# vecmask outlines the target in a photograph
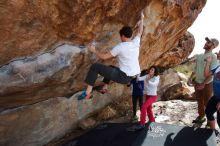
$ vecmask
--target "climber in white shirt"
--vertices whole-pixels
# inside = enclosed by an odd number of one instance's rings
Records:
[[[96,49],[93,45],[89,45],[88,47],[89,51],[93,53],[99,58],[103,60],[105,60],[116,57],[117,61],[118,61],[119,67],[111,66],[103,65],[105,64],[96,63],[91,66],[88,72],[86,77],[85,82],[88,85],[85,91],[83,91],[81,95],[78,98],[79,100],[84,99],[90,99],[92,96],[92,90],[98,76],[99,75],[103,76],[104,78],[103,82],[105,83],[99,91],[104,94],[107,90],[107,85],[109,84],[110,80],[123,84],[127,84],[131,81],[133,77],[140,73],[139,57],[140,39],[141,36],[143,31],[143,20],[144,16],[142,12],[141,14],[141,19],[138,24],[138,31],[136,36],[132,40],[132,34],[133,32],[131,27],[127,26],[122,27],[122,28],[119,33],[120,33],[121,43],[115,46],[112,50],[105,53],[100,52],[96,50]]]

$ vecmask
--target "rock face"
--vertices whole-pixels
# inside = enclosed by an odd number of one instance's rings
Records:
[[[168,88],[161,98],[163,100],[181,99],[191,99],[191,100],[195,98],[193,98],[193,94],[192,90],[190,90],[191,88],[187,86],[186,82],[180,81],[179,83],[172,86]]]
[[[16,58],[29,56],[45,52],[46,50],[50,50],[52,46],[58,42],[67,41],[73,42],[77,44],[83,44],[94,39],[107,39],[112,36],[111,32],[117,31],[124,24],[134,25],[138,18],[138,13],[147,5],[147,1],[138,0],[134,1],[116,0],[88,0],[84,1],[74,0],[71,1],[67,0],[54,0],[46,1],[40,0],[36,1],[20,0],[3,0],[0,4],[1,6],[0,11],[1,17],[0,28],[1,36],[0,43],[1,53],[0,57],[1,59],[0,64],[2,65],[11,60]]]
[[[99,0],[95,0],[80,1],[76,0],[70,1],[64,0],[54,1],[56,0],[48,1],[9,0],[0,2],[0,12],[1,16],[0,27],[0,32],[1,36],[0,43],[0,107],[2,109],[16,107],[42,101],[52,97],[63,96],[68,96],[82,88],[82,82],[90,64],[97,61],[91,54],[88,54],[84,45],[92,41],[96,42],[97,48],[101,51],[107,50],[116,44],[119,40],[118,31],[124,25],[134,26],[138,21],[141,9],[144,9],[145,20],[144,21],[145,29],[142,38],[140,57],[140,61],[142,68],[147,68],[151,65],[156,64],[162,66],[167,66],[170,64],[179,64],[192,51],[194,38],[186,32],[187,28],[191,25],[204,6],[206,1],[162,0],[147,1],[137,0],[133,1],[117,0],[109,0],[105,1]]]
[[[167,52],[162,55],[161,58],[155,61],[155,65],[161,66],[167,68],[175,66],[177,64],[179,64],[185,60],[190,54],[193,49],[195,44],[193,35],[188,32],[186,32],[183,37],[181,37],[176,47],[173,48]]]
[[[1,145],[42,145],[53,139],[62,135],[70,129],[77,120],[98,109],[104,106],[116,97],[120,96],[124,90],[120,85],[110,85],[114,92],[121,90],[119,93],[110,92],[110,100],[101,100],[101,105],[96,108],[92,108],[92,104],[87,105],[91,111],[87,112],[80,117],[80,114],[71,118],[75,106],[67,104],[65,100],[57,99],[57,97],[69,97],[84,87],[83,81],[90,65],[99,60],[91,54],[87,52],[85,45],[90,42],[94,42],[100,51],[106,51],[120,41],[118,32],[123,25],[129,25],[134,27],[139,18],[141,10],[143,10],[145,17],[144,23],[145,27],[141,40],[140,61],[142,68],[148,68],[154,64],[164,67],[168,67],[180,63],[192,50],[194,43],[193,37],[186,31],[192,24],[206,3],[206,0],[150,0],[146,1],[140,0],[86,0],[82,1],[78,0],[54,0],[46,1],[40,0],[36,1],[22,0],[2,0],[0,3],[0,13],[1,17],[0,24],[0,115]],[[69,115],[68,122],[63,122],[59,116],[62,115],[62,111]],[[56,126],[50,124],[58,119]],[[115,63],[107,60],[106,64]],[[101,95],[97,95],[97,99]],[[79,102],[70,100],[72,102]]]
[[[78,101],[77,99],[78,93],[69,98],[61,97],[52,98],[48,100],[32,105],[23,106],[18,108],[10,109],[4,111],[0,113],[0,145],[17,146],[40,146],[45,144],[52,140],[52,139],[61,137],[74,128],[75,128],[78,121],[84,118],[90,113],[104,107],[121,96],[123,90],[123,86],[118,87],[112,88],[112,92],[103,95],[99,93],[94,94],[95,98],[88,100],[84,100]]]
[[[165,100],[180,99],[195,100],[195,97],[193,96],[194,90],[194,88],[187,85],[188,78],[183,74],[174,70],[175,69],[168,69],[170,70],[166,70],[160,77],[160,83],[158,89],[158,96],[159,100]]]

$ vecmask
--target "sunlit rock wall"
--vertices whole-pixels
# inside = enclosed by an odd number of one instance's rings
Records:
[[[77,91],[82,90],[84,77],[91,63],[98,61],[90,54],[86,50],[85,45],[90,42],[96,42],[97,47],[101,52],[109,49],[119,42],[119,37],[118,32],[123,25],[129,25],[134,27],[140,17],[140,12],[143,8],[145,17],[144,23],[145,27],[141,45],[140,58],[141,67],[146,68],[154,64],[161,66],[171,66],[179,63],[189,55],[194,45],[194,38],[186,32],[201,11],[205,3],[205,0],[200,1],[164,0],[145,1],[141,0],[129,1],[125,0],[105,1],[100,0],[74,1],[61,0],[57,1],[54,0],[48,1],[9,0],[0,2],[0,12],[1,16],[0,27],[0,32],[1,36],[0,43],[0,108],[8,108],[38,102],[52,97],[61,96],[68,96]]]
[[[120,42],[118,32],[123,25],[129,25],[134,27],[140,17],[141,10],[144,10],[145,17],[144,22],[145,27],[141,42],[140,59],[141,68],[146,68],[155,64],[164,67],[169,67],[178,64],[186,58],[192,50],[194,45],[194,41],[193,36],[186,31],[193,23],[205,4],[206,0],[143,0],[86,0],[82,1],[78,0],[52,0],[48,1],[42,0],[1,0],[0,3],[0,120],[0,132],[1,134],[0,145],[12,144],[13,145],[42,145],[53,139],[61,136],[72,128],[76,122],[90,113],[103,107],[108,103],[115,100],[123,94],[124,88],[117,84],[110,85],[114,92],[109,92],[110,101],[97,94],[92,101],[98,98],[101,105],[96,108],[91,108],[92,104],[87,105],[90,111],[80,117],[76,116],[71,117],[71,113],[76,112],[75,106],[70,106],[64,98],[57,99],[57,97],[68,97],[81,90],[85,87],[83,81],[90,65],[95,62],[102,62],[87,51],[85,45],[90,42],[94,42],[100,51],[105,51],[111,49],[116,43]],[[66,127],[60,131],[56,129],[51,137],[51,132],[45,132],[42,139],[42,133],[41,128],[49,126],[53,124],[55,118]],[[56,104],[64,106],[64,112],[53,117],[53,113],[61,113],[61,109],[54,107],[54,102],[47,103],[47,102],[56,100]],[[59,115],[66,116],[69,118],[68,124],[59,120]],[[53,131],[58,125],[49,128],[49,131]],[[115,63],[115,61],[107,61],[106,64]],[[73,104],[72,102],[79,102],[76,100],[68,100]],[[24,122],[28,118],[32,119],[28,122]],[[22,136],[20,136],[18,131],[22,131]],[[46,101],[46,108],[49,112],[44,109]],[[45,123],[41,121],[47,119]],[[29,138],[28,142],[24,141]],[[38,112],[34,112],[37,108]],[[36,124],[40,126],[35,127]]]

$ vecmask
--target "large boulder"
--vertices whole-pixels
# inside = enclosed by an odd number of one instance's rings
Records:
[[[145,17],[144,22],[145,28],[141,40],[140,59],[141,67],[146,68],[155,64],[163,67],[172,66],[179,63],[187,57],[192,50],[194,43],[193,37],[187,33],[187,29],[190,27],[201,11],[207,0],[149,0],[145,1],[141,0],[86,0],[82,1],[76,0],[71,1],[67,0],[32,1],[28,0],[4,0],[0,2],[0,13],[1,17],[0,24],[0,110],[0,145],[43,145],[55,138],[60,137],[73,128],[78,120],[85,117],[90,113],[103,107],[115,100],[123,94],[127,94],[125,89],[118,84],[111,84],[110,89],[113,91],[107,94],[108,98],[101,98],[102,95],[96,95],[92,101],[77,101],[72,95],[85,87],[83,81],[90,65],[95,62],[102,62],[87,51],[85,45],[90,42],[94,42],[100,51],[104,51],[108,50],[120,41],[118,32],[123,25],[129,25],[134,27],[140,17],[141,10],[143,10]],[[110,64],[115,64],[114,60],[101,63]],[[61,97],[71,97],[70,99],[60,98]],[[76,106],[82,104],[86,106]],[[98,102],[93,103],[94,100]]]
[[[169,87],[163,94],[161,98],[163,100],[167,100],[180,99],[184,99],[189,100],[196,99],[193,96],[193,92],[194,92],[193,88],[191,88],[185,83],[187,82],[180,81],[180,82]]]
[[[142,68],[147,68],[154,64],[164,66],[171,66],[179,63],[187,57],[192,50],[194,43],[194,39],[187,31],[203,8],[205,4],[206,0],[199,1],[195,0],[186,1],[182,0],[147,0],[149,1],[137,0],[128,1],[122,0],[95,0],[80,1],[76,0],[71,1],[67,0],[34,1],[22,0],[9,0],[0,2],[0,13],[1,17],[0,26],[0,32],[1,36],[0,41],[0,108],[3,109],[17,107],[24,105],[31,104],[46,100],[50,98],[61,96],[69,96],[83,88],[83,81],[90,65],[98,60],[94,56],[87,52],[85,45],[90,42],[94,42],[100,51],[106,51],[120,41],[118,32],[123,25],[129,25],[134,27],[140,17],[141,10],[143,10],[145,16],[144,23],[145,27],[141,42],[140,61]],[[113,62],[104,62],[108,64]]]
[[[59,138],[70,132],[74,128],[76,128],[78,121],[79,121],[87,117],[91,113],[103,108],[107,105],[116,100],[122,95],[123,86],[114,87],[116,88],[112,88],[112,92],[104,94],[98,93],[94,93],[94,98],[88,100],[84,100],[78,101],[77,97],[81,92],[75,94],[69,98],[64,97],[60,97],[52,98],[48,100],[38,103],[32,105],[28,105],[17,108],[5,110],[0,113],[0,146],[39,146],[43,145],[56,138]],[[81,127],[85,127],[90,125],[81,124]]]
[[[169,69],[164,72],[163,73],[160,77],[160,83],[158,89],[158,99],[160,100],[164,100],[181,99],[193,100],[195,99],[194,94],[193,96],[195,90],[194,89],[193,87],[187,85],[188,78],[185,74],[178,72],[173,69]]]

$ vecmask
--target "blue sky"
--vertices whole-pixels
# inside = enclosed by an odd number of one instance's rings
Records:
[[[193,51],[190,56],[193,56],[194,54],[203,53],[204,51],[203,47],[205,42],[204,38],[207,36],[207,37],[211,38],[215,38],[219,40],[220,41],[220,0],[207,0],[207,2],[201,13],[199,15],[193,24],[188,30],[190,32],[194,35],[195,39],[195,47]],[[219,45],[214,51],[215,52],[216,52],[220,49]]]

